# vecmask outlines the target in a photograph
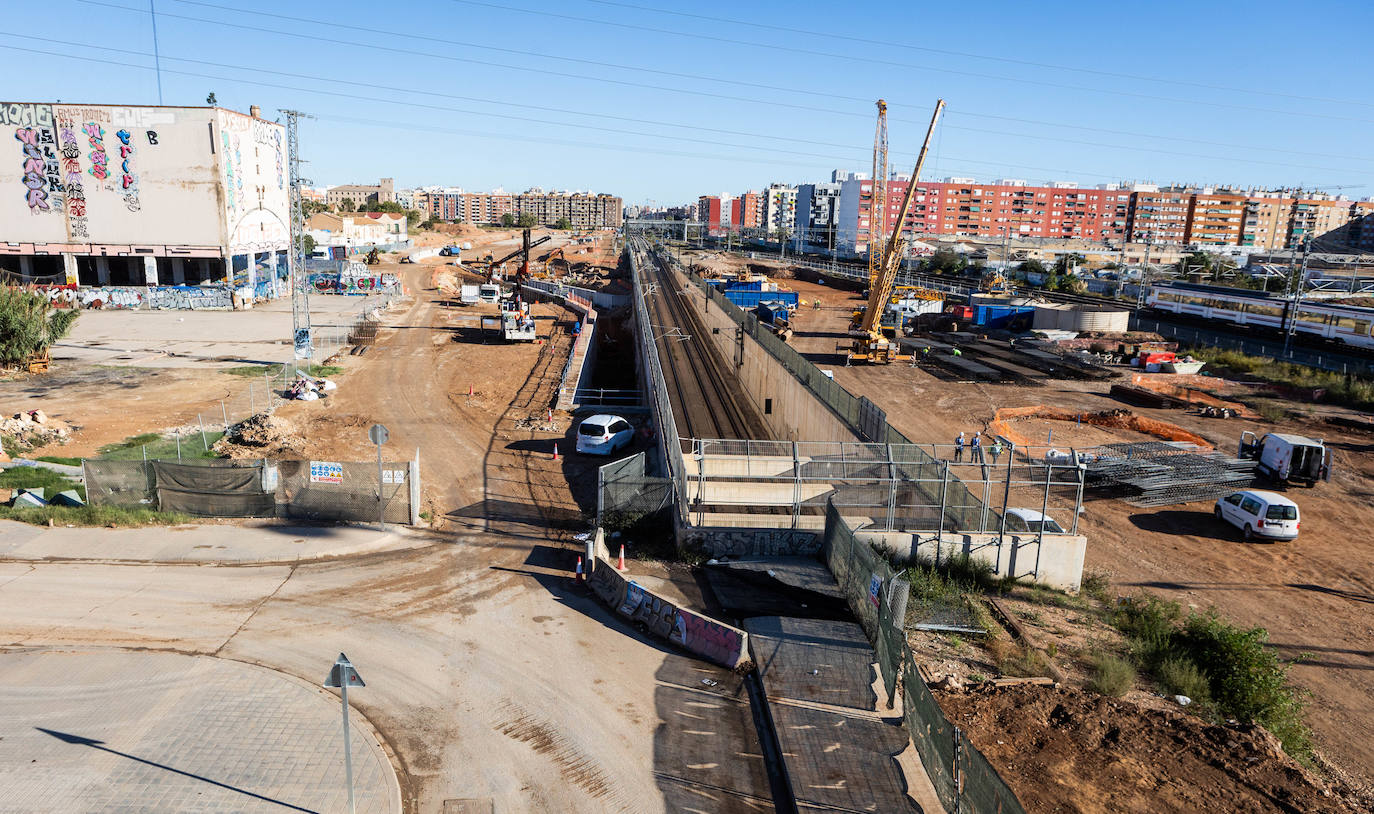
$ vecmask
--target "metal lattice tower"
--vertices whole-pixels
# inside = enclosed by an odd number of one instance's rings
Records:
[[[886,221],[888,205],[887,196],[888,150],[887,106],[884,100],[880,99],[876,102],[878,113],[873,152],[872,189],[868,236],[868,263],[870,288],[876,280],[883,265],[882,245],[887,236]]]
[[[298,133],[298,118],[314,118],[296,110],[283,110],[286,120],[290,182],[290,233],[291,247],[288,256],[288,274],[292,305],[293,342],[294,358],[311,358],[311,328],[308,293],[300,278],[305,259],[304,244],[304,218],[301,185],[311,183],[301,176]]]

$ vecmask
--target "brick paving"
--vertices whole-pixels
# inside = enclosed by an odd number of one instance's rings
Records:
[[[33,651],[0,655],[0,812],[303,812],[347,812],[339,700],[267,669],[222,659],[159,653]],[[355,792],[358,814],[400,814],[401,805],[396,776],[382,749],[354,709],[350,715]],[[324,679],[335,653],[320,653],[320,681]]]

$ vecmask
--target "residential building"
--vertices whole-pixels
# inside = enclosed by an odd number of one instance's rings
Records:
[[[770,237],[780,234],[791,236],[796,233],[796,210],[797,188],[782,184],[771,184],[764,193],[763,210],[763,226]]]
[[[1351,218],[1351,201],[1334,199],[1327,196],[1314,197],[1299,198],[1292,200],[1286,248],[1297,248],[1321,235],[1334,231],[1346,225]]]
[[[361,205],[372,203],[390,202],[395,201],[394,180],[390,178],[381,178],[378,185],[341,185],[328,188],[326,195],[326,204],[331,207],[337,207],[346,202],[356,209]]]
[[[11,102],[0,104],[0,124],[15,137],[0,140],[0,206],[0,268],[31,282],[76,286],[151,286],[237,280],[250,287],[267,275],[285,271],[289,237],[289,189],[284,126],[261,118],[255,105],[248,114],[217,108]]]
[[[797,228],[802,232],[804,241],[814,245],[827,248],[836,248],[836,230],[839,198],[842,183],[833,183],[805,184],[797,186],[796,214]]]
[[[532,215],[539,224],[553,225],[564,219],[568,219],[573,229],[619,228],[623,221],[623,201],[619,197],[588,192],[564,192],[556,191],[545,193],[542,189],[534,188],[513,197],[516,215]]]
[[[407,222],[404,214],[386,213],[337,213],[321,212],[311,216],[306,222],[306,230],[314,239],[317,246],[357,248],[407,241]]]
[[[1291,199],[1268,193],[1256,193],[1252,191],[1247,195],[1241,237],[1239,245],[1265,251],[1286,248],[1288,236],[1288,228],[1291,212]]]
[[[1246,196],[1241,192],[1204,190],[1190,197],[1186,232],[1184,242],[1190,245],[1207,245],[1236,246],[1241,245],[1247,218]]]
[[[701,196],[698,201],[697,212],[697,220],[705,225],[708,233],[714,235],[721,234],[730,229],[732,221],[732,208],[733,200],[727,193],[717,196]]]
[[[1185,243],[1191,194],[1187,189],[1172,187],[1160,187],[1149,184],[1138,184],[1133,187],[1127,230],[1129,242],[1162,243]]]
[[[731,221],[736,231],[742,231],[746,229],[757,229],[762,227],[764,219],[764,195],[757,191],[748,191],[735,198],[732,203]]]

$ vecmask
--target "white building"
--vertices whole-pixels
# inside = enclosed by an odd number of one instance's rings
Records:
[[[391,213],[346,213],[338,214],[323,212],[311,216],[306,223],[306,232],[314,238],[317,247],[343,247],[351,249],[403,242],[408,240],[406,215]]]
[[[256,106],[249,115],[212,107],[153,107],[0,102],[0,125],[12,138],[0,138],[0,268],[29,281],[57,286],[159,286],[229,281],[250,287],[284,268],[289,239],[289,174],[284,126],[259,118]]]
[[[796,205],[798,189],[794,187],[776,183],[769,185],[764,195],[763,208],[763,226],[770,237],[779,232],[783,232],[790,236],[797,231]]]

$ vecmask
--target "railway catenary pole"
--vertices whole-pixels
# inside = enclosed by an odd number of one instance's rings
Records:
[[[290,206],[291,214],[290,229],[291,247],[288,256],[288,275],[291,292],[294,359],[311,359],[311,328],[308,293],[300,278],[304,264],[304,218],[301,186],[311,182],[301,176],[298,131],[299,118],[315,118],[307,114],[293,110],[282,110],[286,120],[290,182]]]
[[[1297,279],[1290,286],[1292,290],[1290,304],[1286,311],[1287,322],[1284,328],[1284,341],[1283,352],[1286,357],[1290,350],[1291,341],[1295,332],[1298,319],[1298,309],[1300,305],[1305,284],[1311,245],[1311,239],[1304,242],[1302,259],[1297,274]]]

